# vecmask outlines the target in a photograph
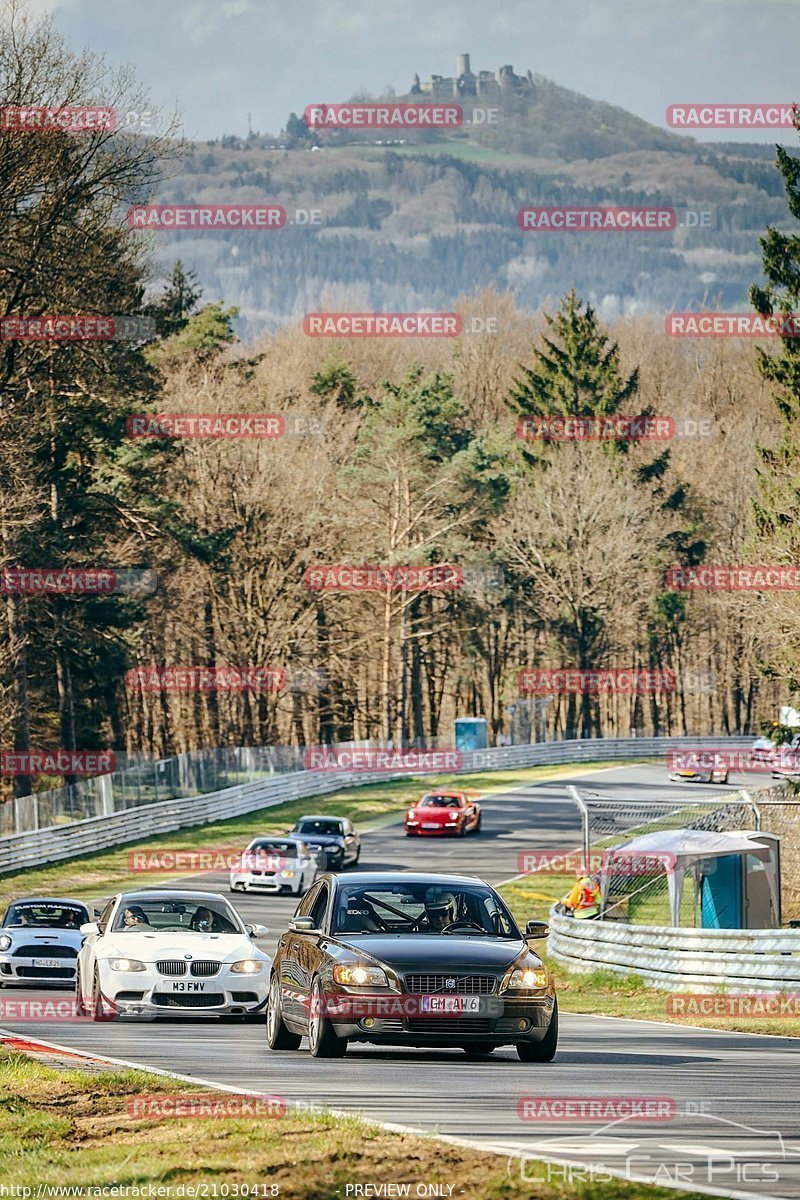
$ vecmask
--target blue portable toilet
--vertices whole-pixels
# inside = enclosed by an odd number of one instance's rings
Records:
[[[742,921],[742,857],[738,854],[729,854],[700,862],[698,875],[700,887],[701,927],[711,929],[740,929],[744,927]]]
[[[460,751],[484,750],[488,745],[487,736],[487,722],[485,718],[456,718],[455,723],[455,748]]]

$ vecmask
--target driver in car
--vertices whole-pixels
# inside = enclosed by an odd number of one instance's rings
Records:
[[[455,896],[451,893],[436,893],[425,898],[425,909],[428,926],[431,930],[441,931],[457,920],[457,906]]]
[[[149,924],[149,921],[143,909],[137,905],[133,905],[125,909],[123,918],[124,928],[130,928],[139,925]]]
[[[196,911],[190,923],[190,927],[193,931],[204,932],[219,932],[218,927],[219,923],[214,913],[207,907],[199,907]]]

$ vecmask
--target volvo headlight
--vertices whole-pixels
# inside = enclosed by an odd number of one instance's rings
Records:
[[[519,967],[511,972],[506,982],[503,990],[519,989],[534,990],[545,989],[548,985],[548,974],[545,968]]]
[[[232,972],[250,975],[260,973],[263,967],[263,962],[258,960],[250,959],[246,960],[241,960],[233,963],[230,968]]]
[[[110,958],[109,964],[114,971],[127,972],[140,972],[146,970],[146,966],[142,961],[128,958]]]
[[[0,951],[5,951],[9,949],[12,944],[12,940],[10,936],[6,935],[2,935],[0,938]]]
[[[390,983],[386,973],[382,968],[370,966],[339,964],[333,968],[333,978],[337,983],[347,986],[366,986],[389,987]]]

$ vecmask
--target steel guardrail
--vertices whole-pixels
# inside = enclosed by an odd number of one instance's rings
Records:
[[[408,773],[297,770],[213,792],[129,807],[121,811],[0,837],[0,875],[94,853],[145,839],[157,833],[172,832],[253,812],[289,801],[333,792],[340,788],[408,777]],[[731,748],[747,748],[753,743],[750,737],[727,737],[685,738],[661,737],[620,739],[579,739],[463,752],[457,775],[540,765],[579,765],[583,762],[657,758],[676,745],[713,748],[723,743]]]

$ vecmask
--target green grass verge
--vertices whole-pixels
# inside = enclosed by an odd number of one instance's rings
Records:
[[[256,835],[283,832],[300,816],[308,812],[328,812],[350,817],[360,828],[402,819],[404,809],[425,791],[437,786],[449,785],[477,790],[483,795],[495,794],[528,784],[577,777],[609,764],[596,764],[557,767],[539,766],[516,770],[485,772],[468,775],[446,775],[417,777],[347,788],[328,795],[297,800],[266,808],[234,818],[162,834],[114,849],[0,877],[0,908],[17,898],[27,895],[73,896],[93,901],[116,890],[155,885],[172,877],[167,873],[131,873],[128,868],[129,855],[136,850],[225,848],[242,849]],[[147,829],[147,807],[142,809],[142,826]]]
[[[800,1017],[702,1017],[690,1016],[685,1019],[672,1015],[666,1006],[671,992],[650,987],[638,976],[622,977],[604,969],[585,974],[571,971],[545,953],[545,958],[555,977],[560,1006],[565,1011],[634,1019],[646,1019],[727,1031],[800,1037]],[[561,898],[571,885],[571,880],[562,876],[537,874],[515,880],[499,889],[519,921],[534,919],[547,920],[552,903]]]
[[[0,1119],[3,1129],[3,1182],[18,1187],[58,1186],[75,1188],[160,1185],[177,1198],[181,1184],[206,1184],[209,1195],[240,1195],[244,1185],[260,1198],[273,1194],[297,1200],[342,1200],[348,1183],[409,1182],[414,1196],[417,1184],[453,1184],[452,1196],[481,1200],[581,1200],[666,1200],[675,1193],[637,1183],[597,1182],[588,1186],[562,1181],[563,1170],[554,1168],[552,1184],[547,1182],[547,1166],[526,1160],[525,1177],[543,1182],[523,1182],[518,1167],[500,1156],[448,1145],[427,1137],[387,1132],[360,1119],[286,1110],[285,1116],[257,1118],[174,1118],[132,1115],[131,1104],[136,1098],[196,1094],[204,1090],[145,1072],[117,1069],[91,1073],[77,1069],[54,1069],[26,1055],[0,1048]],[[508,1114],[508,1128],[513,1131],[518,1121],[513,1104]],[[209,1098],[230,1101],[236,1098],[208,1091]],[[225,1184],[232,1190],[214,1193]]]

